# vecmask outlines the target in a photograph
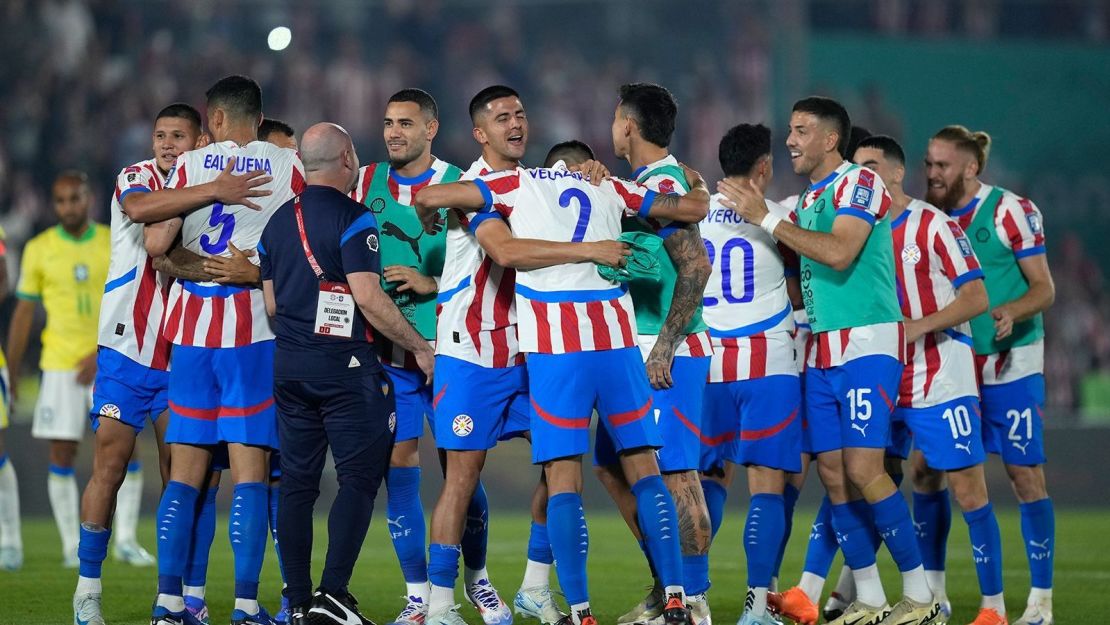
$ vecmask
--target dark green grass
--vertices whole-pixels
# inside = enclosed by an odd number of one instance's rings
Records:
[[[1110,622],[1110,510],[1060,510],[1057,519],[1055,614],[1058,625]],[[31,519],[24,523],[25,567],[18,573],[0,572],[0,625],[64,625],[72,622],[71,599],[77,572],[61,569],[58,537],[51,519]],[[648,579],[641,553],[618,517],[599,509],[588,516],[590,527],[590,582],[594,609],[601,623],[610,623],[642,597]],[[379,623],[387,623],[401,607],[404,586],[380,515],[374,521],[351,587],[367,615]],[[723,625],[735,622],[743,606],[744,560],[740,545],[741,510],[732,507],[713,549],[711,602],[715,620]],[[146,623],[155,589],[156,569],[136,569],[108,561],[104,570],[105,614],[110,625],[129,625]],[[493,512],[488,567],[495,583],[509,604],[521,580],[529,523],[521,513]],[[956,513],[949,549],[948,591],[956,611],[952,623],[970,623],[978,604],[978,590],[964,524]],[[1011,621],[1021,613],[1029,582],[1016,510],[1005,510],[1000,517],[1005,549],[1004,575]],[[232,560],[226,536],[226,519],[221,519],[212,553],[208,591],[214,624],[228,623],[232,589]],[[794,583],[800,573],[812,510],[798,510],[796,528],[783,567],[784,586]],[[260,596],[266,606],[276,611],[281,583],[272,550],[266,557]],[[895,600],[900,588],[898,573],[884,552],[880,562],[888,595]],[[153,525],[143,523],[144,545],[153,546]],[[481,625],[480,619],[468,604],[462,614],[473,625]],[[320,523],[316,530],[319,557],[326,530]]]

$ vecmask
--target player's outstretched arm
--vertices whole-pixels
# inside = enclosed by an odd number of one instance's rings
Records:
[[[475,235],[479,243],[495,262],[503,267],[509,267],[523,270],[538,269],[557,265],[584,262],[592,262],[613,267],[623,266],[631,252],[626,243],[615,241],[585,242],[576,243],[514,238],[506,222],[499,219],[487,219],[476,228]]]
[[[699,223],[708,214],[709,198],[708,193],[696,193],[692,192],[682,196],[674,194],[663,194],[653,195],[649,205],[639,207],[640,214],[663,219],[691,224]]]
[[[737,211],[745,220],[762,227],[780,242],[786,245],[801,255],[839,271],[847,269],[860,253],[870,233],[872,226],[866,220],[854,218],[837,218],[830,233],[811,231],[797,226],[769,212],[764,197],[754,183],[740,184],[726,179],[718,182],[718,190],[726,197],[722,201],[723,205]]]
[[[920,319],[905,321],[906,342],[908,344],[927,334],[952,328],[986,311],[989,304],[987,292],[982,278],[977,278],[969,281],[959,286],[956,297],[951,303],[937,311]]]
[[[174,278],[198,282],[214,281],[216,277],[204,270],[205,258],[190,251],[179,245],[174,245],[166,255],[155,257],[153,263],[155,269]]]
[[[425,230],[430,233],[438,232],[442,225],[438,218],[438,210],[443,207],[451,207],[467,212],[475,212],[485,207],[487,203],[487,198],[473,181],[461,181],[451,183],[430,185],[419,191],[413,201],[413,206]]]
[[[1004,339],[1012,333],[1013,324],[1027,320],[1046,310],[1055,302],[1055,288],[1045,253],[1022,258],[1018,260],[1019,267],[1028,283],[1028,291],[1019,298],[1002,304],[994,308],[990,313],[995,320],[996,339]]]
[[[434,354],[427,341],[416,331],[381,287],[380,276],[376,273],[363,271],[345,274],[358,308],[374,328],[398,345],[414,354],[418,364],[430,383],[433,375],[434,361]]]
[[[695,224],[686,224],[664,240],[664,246],[676,269],[676,278],[673,290],[671,304],[654,346],[646,362],[648,378],[655,389],[669,389],[673,384],[671,377],[671,366],[677,347],[685,337],[684,331],[701,303],[705,288],[712,271],[705,246]]]
[[[132,221],[138,223],[149,223],[162,221],[179,216],[192,210],[218,202],[227,205],[242,205],[255,210],[262,209],[250,199],[270,196],[271,191],[256,188],[273,181],[263,170],[255,170],[239,175],[233,174],[236,157],[228,158],[228,164],[218,177],[210,182],[180,189],[164,189],[147,193],[130,193],[123,200],[123,210]]]

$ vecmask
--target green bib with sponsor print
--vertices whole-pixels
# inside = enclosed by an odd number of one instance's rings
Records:
[[[902,316],[898,303],[894,270],[892,234],[889,219],[883,218],[875,222],[859,256],[842,272],[801,255],[801,285],[805,307],[813,333],[817,333],[875,324],[900,321]],[[800,227],[811,231],[831,233],[837,214],[834,199],[836,183],[859,166],[853,165],[828,185],[812,205],[802,209],[805,193],[799,198],[796,212]]]
[[[1028,320],[1014,323],[1012,334],[1004,339],[996,341],[994,321],[989,311],[999,305],[1019,298],[1028,291],[1028,284],[1011,247],[999,237],[995,223],[996,210],[1005,192],[1001,187],[994,187],[977,210],[967,230],[971,245],[984,273],[989,302],[988,311],[972,319],[971,324],[975,353],[984,355],[996,353],[1035,342],[1044,336],[1043,317],[1040,313]]]
[[[396,201],[389,189],[389,163],[383,162],[376,166],[364,204],[375,216],[378,224],[381,262],[383,267],[391,265],[402,265],[414,268],[423,275],[437,277],[442,274],[446,245],[446,229],[434,235],[425,233],[413,208]],[[405,317],[425,339],[431,340],[435,338],[436,322],[436,294],[418,295],[410,291],[398,292],[399,283],[386,282],[383,276],[382,286]],[[460,179],[461,171],[454,165],[448,165],[448,169],[441,182],[452,182]],[[441,210],[441,215],[445,217],[445,210]]]
[[[677,276],[675,267],[665,247],[660,246],[655,253],[659,266],[659,278],[634,277],[628,283],[634,306],[638,332],[642,335],[659,335],[670,308]],[[690,191],[685,179],[685,174],[681,167],[667,164],[646,171],[639,176],[637,181],[642,182],[658,175],[666,175],[673,178],[686,192]],[[622,229],[626,232],[642,232],[655,233],[654,229],[641,218],[626,217],[622,222]],[[702,317],[702,306],[699,304],[684,332],[688,334],[704,331],[707,327]]]

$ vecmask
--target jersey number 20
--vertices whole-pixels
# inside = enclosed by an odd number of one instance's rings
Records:
[[[210,254],[221,254],[226,251],[236,223],[234,215],[225,213],[223,211],[225,207],[222,203],[217,202],[212,205],[212,212],[208,221],[210,226],[215,227],[221,227],[219,236],[214,243],[209,235],[205,234],[200,237],[200,245],[203,250]]]
[[[754,250],[750,242],[743,238],[732,238],[725,242],[719,254],[722,281],[721,290],[724,299],[731,304],[747,303],[752,301],[755,295],[754,282]],[[733,255],[736,250],[742,251],[740,262],[741,291],[739,295],[735,294],[733,278],[734,274]],[[704,240],[711,266],[717,263],[718,257],[717,251],[711,241]],[[714,297],[703,297],[703,306],[716,306],[720,301]]]

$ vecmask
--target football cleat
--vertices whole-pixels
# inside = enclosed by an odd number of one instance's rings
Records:
[[[1051,604],[1046,602],[1029,604],[1020,618],[1016,620],[1013,625],[1053,625],[1054,622]]]
[[[991,608],[981,608],[975,620],[969,625],[1009,625],[1005,615]]]
[[[274,625],[273,619],[263,607],[259,604],[259,611],[253,615],[249,615],[242,610],[234,609],[231,615],[231,625]]]
[[[704,592],[700,594],[687,597],[687,606],[690,611],[692,619],[694,625],[712,625],[711,613],[707,596]]]
[[[800,587],[795,586],[782,593],[769,592],[767,597],[768,609],[773,612],[802,625],[816,625],[818,614],[817,606]],[[826,615],[826,620],[834,620],[839,614],[831,618]]]
[[[783,625],[783,623],[777,619],[769,612],[764,612],[761,616],[756,616],[746,610],[741,616],[736,625]]]
[[[519,589],[514,598],[514,612],[525,617],[538,619],[542,625],[555,625],[568,618],[567,614],[561,611],[552,591],[548,585]]]
[[[23,554],[21,549],[14,547],[2,547],[0,550],[0,570],[11,571],[17,571],[22,568],[23,560]]]
[[[418,597],[412,596],[405,597],[407,602],[405,606],[395,619],[387,625],[422,625],[426,622],[426,618],[428,613],[428,604],[422,601]]]
[[[850,603],[838,593],[834,591],[830,595],[822,611],[822,615],[826,621],[831,621],[842,615],[844,611]]]
[[[281,598],[281,606],[278,612],[274,615],[273,619],[277,625],[288,625],[290,621],[290,606],[287,598],[283,595]]]
[[[663,608],[665,604],[663,590],[660,586],[656,585],[649,588],[649,593],[639,604],[623,615],[619,617],[617,621],[618,625],[641,625],[658,617],[663,613]]]
[[[205,600],[202,598],[190,596],[184,596],[185,607],[184,618],[184,625],[210,625],[208,609]]]
[[[884,605],[880,607],[875,607],[862,603],[857,600],[853,602],[845,609],[843,614],[838,618],[828,622],[827,625],[875,625],[880,622],[891,613],[891,609],[889,605]]]
[[[425,625],[468,625],[458,611],[460,605],[456,604],[448,609],[438,611],[434,613],[428,613],[425,621]]]
[[[465,586],[465,593],[467,597],[481,615],[485,625],[512,625],[512,612],[507,605],[500,597],[496,590],[488,579],[481,579],[476,582]]]
[[[88,594],[77,595],[73,596],[74,625],[105,625],[105,621],[101,612],[101,594],[88,593]]]
[[[135,542],[121,544],[116,544],[113,549],[113,556],[116,561],[122,562],[137,567],[147,567],[154,566],[156,562],[155,558],[140,545]]]
[[[889,614],[880,621],[881,625],[934,625],[940,623],[940,606],[937,602],[919,603],[908,598],[904,598],[895,604]]]
[[[184,611],[180,612],[173,612],[162,606],[155,605],[153,609],[150,625],[184,625]]]
[[[357,601],[350,593],[334,594],[326,591],[318,590],[314,595],[311,607],[306,615],[306,623],[313,625],[375,625],[372,621],[361,615],[357,607]]]
[[[664,625],[691,625],[692,621],[690,609],[685,604],[681,595],[676,593],[668,596],[667,600],[662,613]]]

